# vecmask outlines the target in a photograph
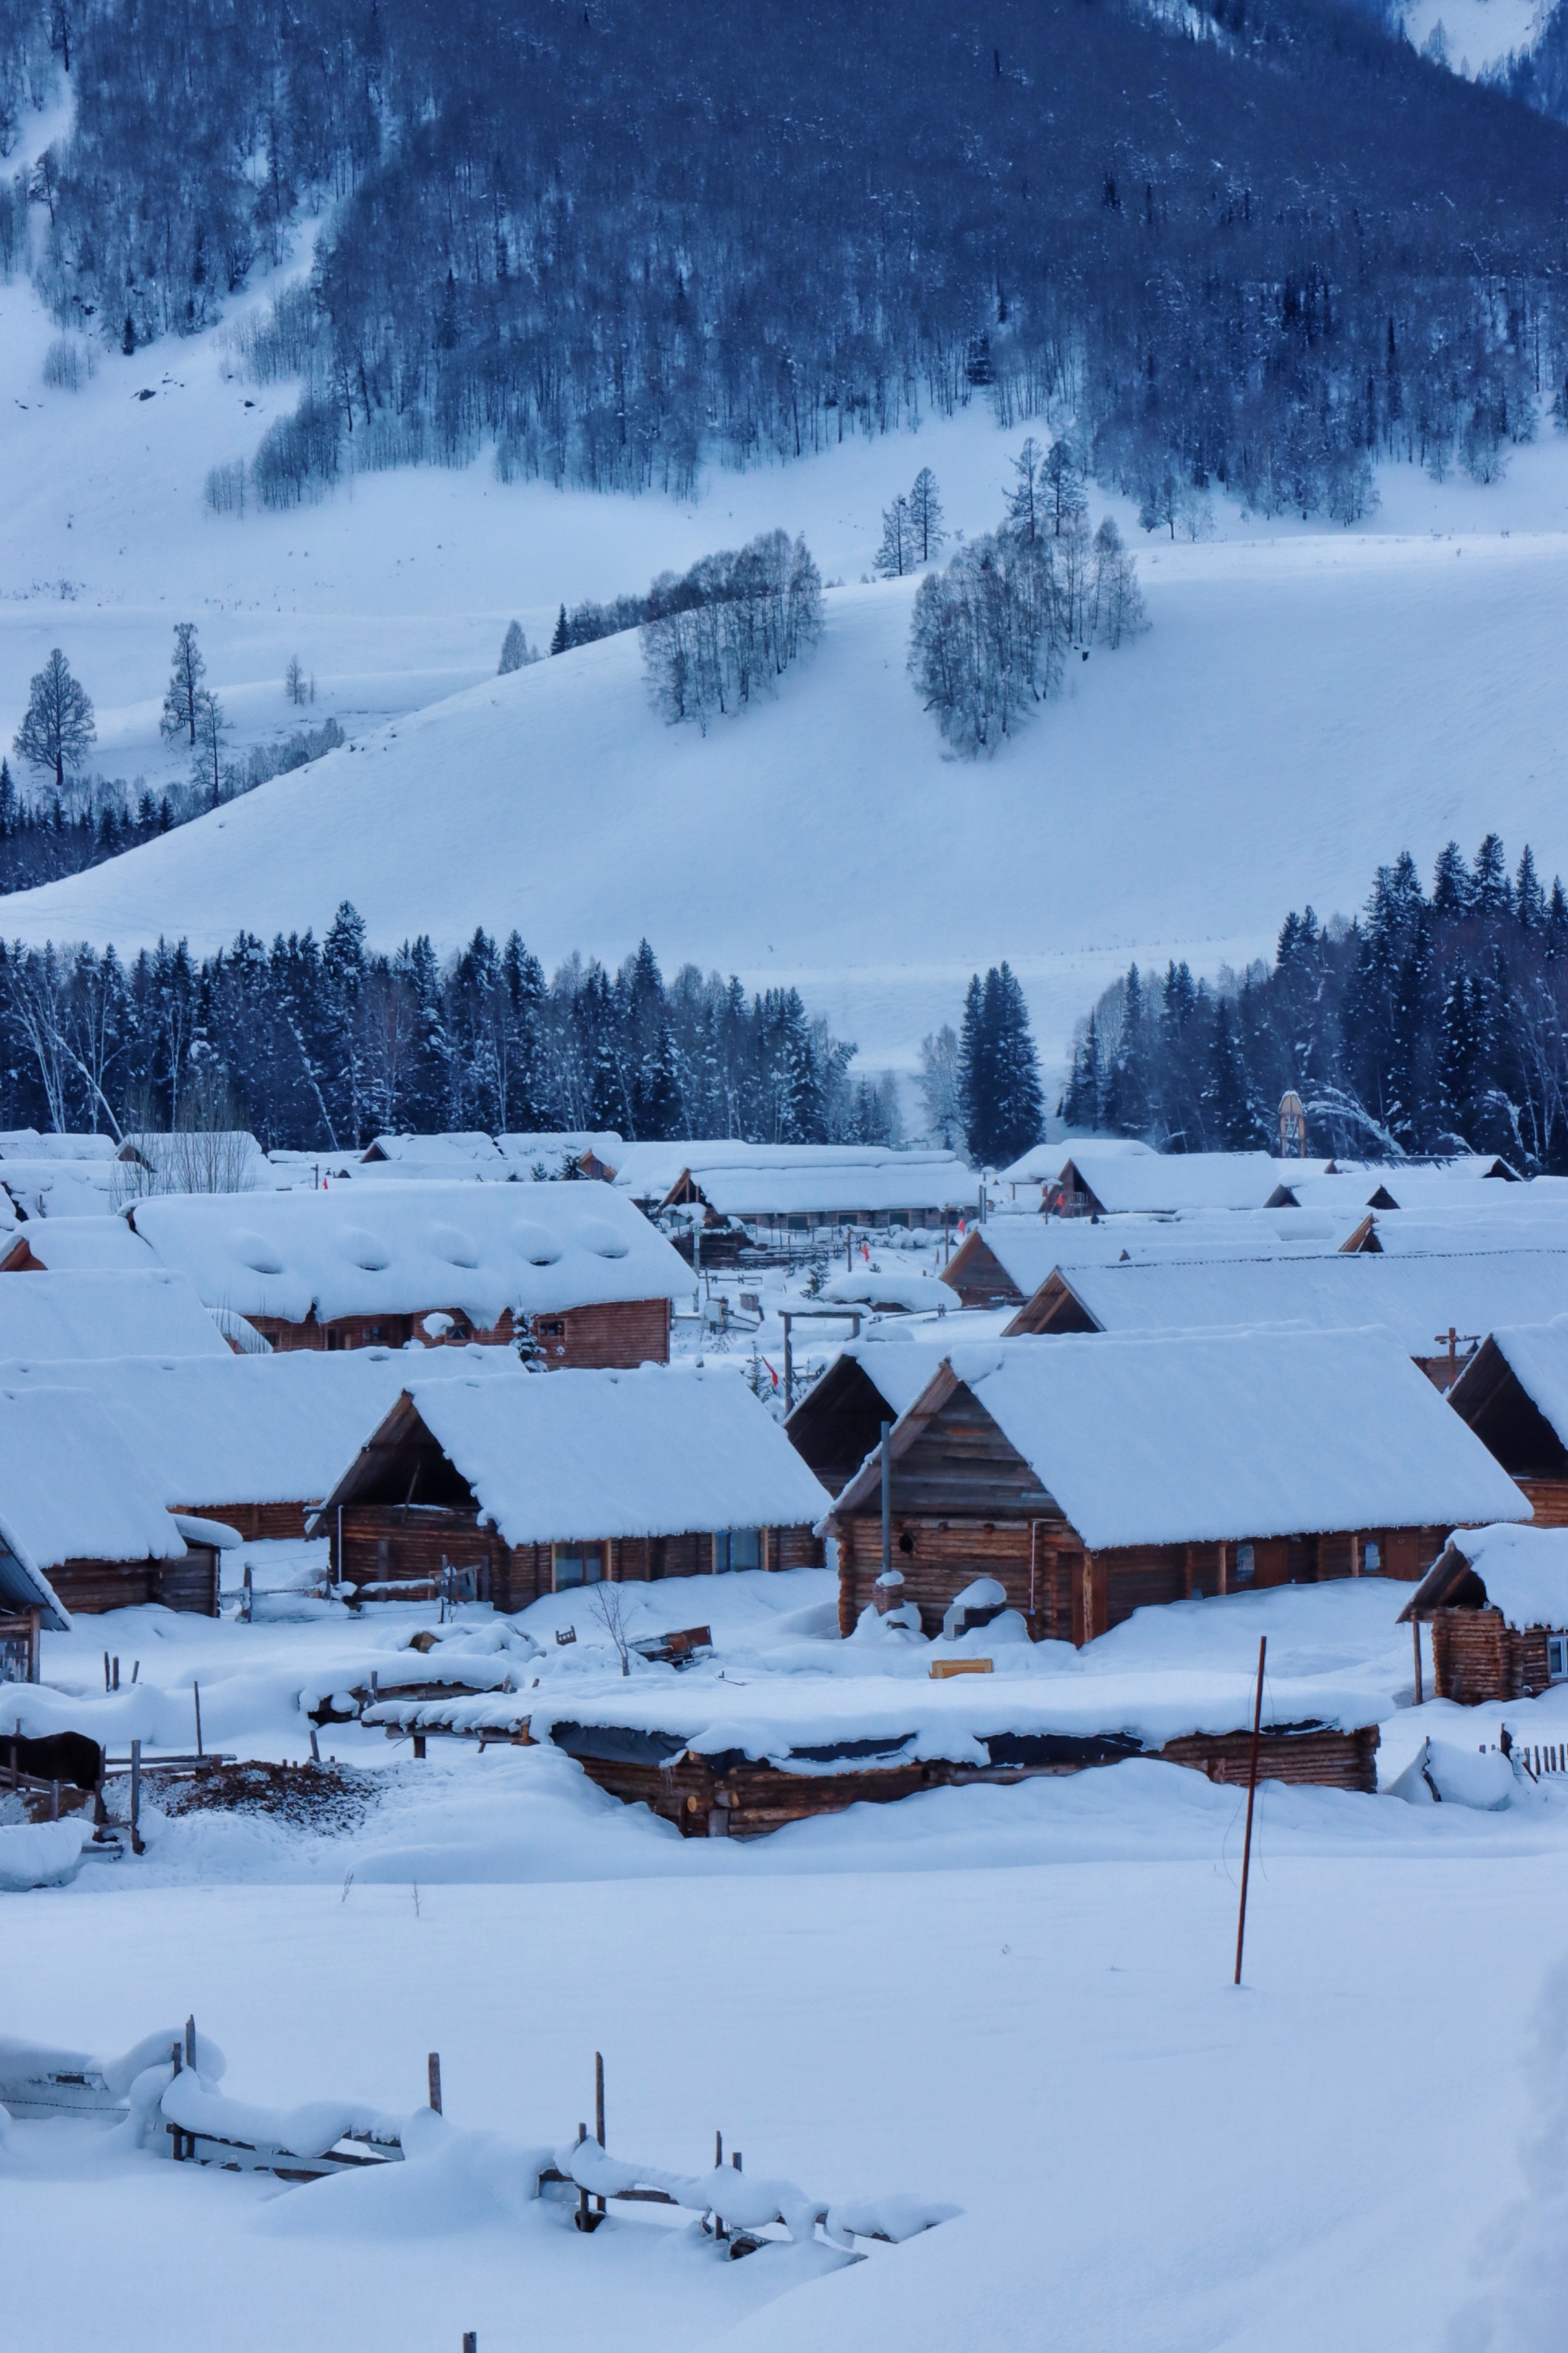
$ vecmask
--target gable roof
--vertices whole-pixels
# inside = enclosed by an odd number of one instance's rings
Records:
[[[252,1504],[317,1503],[323,1497],[360,1444],[399,1399],[410,1377],[410,1357],[403,1351],[368,1348],[343,1351],[290,1350],[262,1355],[190,1358],[141,1356],[85,1362],[69,1366],[0,1364],[0,1388],[38,1389],[66,1381],[94,1398],[169,1508],[193,1509]],[[420,1378],[524,1378],[513,1351],[475,1345],[419,1352]]]
[[[822,1488],[769,1414],[752,1395],[738,1367],[710,1365],[618,1371],[566,1371],[505,1381],[411,1379],[401,1393],[475,1496],[483,1519],[510,1545],[649,1536],[741,1527],[811,1524],[823,1511]],[[352,1501],[363,1451],[332,1485],[323,1511]],[[400,1413],[401,1399],[368,1442],[379,1442]]]
[[[673,1249],[630,1202],[595,1183],[468,1183],[353,1184],[340,1188],[276,1192],[257,1196],[165,1197],[136,1204],[132,1220],[164,1264],[185,1272],[209,1305],[298,1322],[344,1316],[460,1309],[481,1328],[491,1328],[504,1313],[533,1314],[613,1302],[676,1297],[690,1293],[693,1276]]]
[[[951,1153],[877,1146],[752,1145],[729,1138],[627,1145],[616,1166],[615,1188],[640,1200],[664,1201],[688,1175],[716,1208],[720,1204],[710,1186],[716,1182],[764,1210],[921,1206],[930,1191],[929,1207],[975,1205],[980,1178]]]
[[[1457,1531],[1398,1615],[1400,1624],[1446,1606],[1496,1607],[1515,1631],[1534,1626],[1568,1630],[1568,1529],[1487,1525]]]
[[[1064,1189],[1087,1191],[1105,1213],[1168,1212],[1196,1207],[1232,1209],[1263,1207],[1278,1183],[1278,1164],[1264,1152],[1131,1155],[1087,1143],[1075,1146],[1059,1176]]]
[[[28,1272],[0,1281],[0,1360],[18,1359],[37,1363],[66,1363],[113,1356],[226,1356],[229,1352],[215,1321],[184,1276],[151,1262],[143,1271],[105,1270]]]
[[[1447,1345],[1438,1336],[1451,1324],[1463,1335],[1483,1335],[1494,1327],[1568,1312],[1568,1252],[1520,1251],[1398,1257],[1333,1253],[1322,1256],[1137,1263],[1063,1269],[1050,1279],[1053,1295],[1068,1295],[1099,1332],[1130,1333],[1237,1326],[1289,1325],[1325,1330],[1375,1324],[1386,1330],[1411,1357],[1436,1358]],[[1047,1303],[1039,1295],[1029,1306],[1037,1316]]]
[[[454,1174],[494,1166],[501,1157],[494,1140],[484,1131],[423,1134],[378,1134],[359,1156],[361,1162],[368,1166],[382,1162],[414,1162],[427,1165],[440,1164]]]
[[[1055,1180],[1065,1164],[1079,1149],[1100,1153],[1154,1156],[1152,1146],[1133,1138],[1080,1137],[1037,1144],[1009,1166],[996,1172],[997,1184],[1044,1185]]]
[[[1449,1392],[1450,1406],[1467,1418],[1493,1389],[1499,1373],[1504,1366],[1562,1445],[1568,1449],[1568,1318],[1567,1314],[1543,1324],[1497,1327],[1489,1334],[1484,1346],[1470,1359]]]
[[[956,1383],[971,1391],[1090,1549],[1527,1518],[1531,1509],[1516,1486],[1403,1351],[1376,1331],[1236,1332],[1113,1339],[1075,1336],[1004,1341],[991,1349],[953,1348],[924,1396],[900,1420],[893,1441],[895,1463]],[[838,1508],[856,1509],[879,1476],[874,1462],[847,1488]]]
[[[1472,1187],[1454,1202],[1415,1209],[1372,1210],[1352,1229],[1345,1247],[1384,1255],[1476,1254],[1522,1249],[1568,1250],[1568,1200],[1559,1194],[1536,1201],[1530,1198],[1534,1188],[1489,1187],[1484,1196]]]
[[[181,1558],[186,1547],[150,1477],[94,1397],[80,1389],[63,1386],[0,1389],[0,1540],[26,1581],[44,1580],[49,1604],[68,1623],[47,1582],[48,1571],[73,1558],[121,1562]]]

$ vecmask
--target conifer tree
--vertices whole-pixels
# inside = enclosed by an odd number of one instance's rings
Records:
[[[195,750],[205,664],[198,645],[195,624],[182,621],[174,625],[174,639],[170,679],[165,691],[159,731],[166,742],[174,743],[185,734],[192,751]]]
[[[916,563],[926,563],[935,556],[947,538],[935,476],[929,467],[922,467],[917,474],[909,497],[909,512]]]
[[[557,621],[551,641],[549,651],[552,656],[561,654],[569,649],[570,641],[565,607],[563,601],[560,606]]]

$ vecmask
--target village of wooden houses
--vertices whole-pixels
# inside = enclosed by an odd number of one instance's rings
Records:
[[[560,1971],[593,2023],[566,2063],[587,2121],[527,2158],[528,2190],[581,2232],[670,2214],[710,2253],[777,2260],[716,2326],[846,2264],[966,2223],[929,2161],[889,2200],[899,2137],[877,2135],[877,2185],[840,2149],[820,2202],[718,2148],[680,2175],[645,2161],[752,2037],[796,2050],[805,2114],[834,2106],[806,2058],[817,2006],[906,2016],[922,2074],[949,2031],[921,1993],[921,1944],[974,1931],[975,2000],[944,2059],[962,2074],[996,2004],[1022,2005],[1047,2047],[1042,2080],[1079,2081],[1098,2039],[1135,2073],[1111,2143],[1164,2098],[1103,1992],[1162,1966],[1186,1986],[1179,2030],[1207,2045],[1218,1996],[1273,2005],[1269,2064],[1293,2050],[1294,2094],[1249,2083],[1246,2034],[1219,2068],[1221,2128],[1278,2183],[1326,2176],[1343,2085],[1320,2115],[1307,2088],[1320,2017],[1388,1949],[1479,2024],[1394,2052],[1416,2116],[1494,2063],[1487,1950],[1525,1936],[1504,1891],[1527,1855],[1568,1853],[1568,1183],[1481,1156],[1376,1166],[1269,1153],[1163,1155],[1123,1140],[1069,1138],[991,1172],[941,1151],[472,1134],[394,1135],[329,1163],[225,1137],[216,1189],[163,1162],[158,1139],[30,1134],[0,1139],[0,1890],[86,1931],[87,1983],[116,1979],[99,1897],[167,1974],[170,2024],[106,2011],[101,2054],[0,2038],[0,2125],[106,2126],[140,2149],[279,2189],[426,2156],[433,2113],[478,2108],[487,2029],[470,1964],[498,1936],[496,1987],[547,2031]],[[309,2067],[289,2073],[289,2020],[270,2020],[282,2106],[229,2097],[215,2034],[268,2020],[283,1947],[322,2002]],[[812,1962],[790,2044],[791,1887],[816,1872],[915,1891]],[[557,1919],[489,1907],[489,1883],[662,1890],[651,1911]],[[658,2035],[668,1999],[679,2052],[606,2137],[628,2042]],[[1395,1886],[1400,1865],[1468,1874],[1436,1946]],[[456,2129],[423,2195],[464,2211],[489,2163]],[[723,2007],[740,1906],[766,1899],[770,1961]],[[1460,2304],[1458,2242],[1447,2274],[1425,2261],[1420,2345]],[[1103,1919],[1071,1873],[1089,1855],[1139,1873]],[[1003,1865],[1052,1864],[1060,1887],[1016,1911]],[[389,2116],[372,2084],[384,2033],[414,2110]],[[260,1882],[282,1907],[223,1932],[234,1889]],[[1347,1975],[1326,1987],[1312,1924],[1332,1916]],[[464,2316],[493,2316],[502,2280],[481,2263]],[[604,2309],[635,2344],[636,2267]],[[1237,2343],[1214,2317],[1160,2344]],[[943,1877],[968,1871],[961,1915],[939,1918]],[[1391,2031],[1376,2004],[1347,2046]],[[1191,2071],[1169,2095],[1193,2131]],[[1391,2076],[1363,2054],[1373,2106]]]

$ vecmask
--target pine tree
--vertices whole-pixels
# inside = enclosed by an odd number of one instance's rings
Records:
[[[1489,832],[1479,848],[1472,876],[1471,906],[1475,913],[1487,922],[1496,923],[1506,919],[1513,911],[1512,891],[1507,871],[1502,839],[1494,832]]]
[[[554,631],[552,638],[549,651],[552,656],[563,653],[569,649],[570,641],[565,607],[563,601],[560,607]]]
[[[1022,988],[1005,960],[996,973],[994,1047],[996,1079],[994,1154],[999,1166],[1012,1162],[1038,1143],[1045,1129],[1045,1109],[1037,1059]]]
[[[1482,1018],[1479,992],[1468,972],[1462,965],[1450,984],[1443,1005],[1438,1064],[1441,1107],[1454,1134],[1464,1137],[1471,1123],[1483,1070]]]
[[[917,474],[909,497],[909,511],[916,563],[925,563],[934,557],[947,538],[936,480],[930,467],[922,467]]]
[[[1527,843],[1521,857],[1514,885],[1514,906],[1519,923],[1528,933],[1538,933],[1544,929],[1547,914],[1546,896],[1537,872],[1531,846]]]
[[[1258,1128],[1248,1101],[1246,1072],[1228,1004],[1222,996],[1215,1003],[1204,1106],[1209,1145],[1226,1150],[1241,1150],[1255,1147]]]
[[[1091,1011],[1083,1035],[1076,1042],[1069,1082],[1058,1104],[1058,1114],[1070,1128],[1093,1132],[1099,1125],[1101,1105],[1101,1079],[1096,1017]]]
[[[990,1039],[985,1019],[984,992],[978,974],[973,976],[966,993],[960,1033],[958,1083],[960,1113],[972,1161],[981,1167],[992,1160],[991,1144],[994,1119],[994,1079]]]
[[[1471,899],[1471,878],[1457,842],[1450,839],[1439,855],[1436,862],[1431,904],[1436,914],[1444,919],[1457,919],[1469,913]]]

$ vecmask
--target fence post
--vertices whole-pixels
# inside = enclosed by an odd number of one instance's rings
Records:
[[[1241,1985],[1243,1951],[1251,1841],[1258,1769],[1267,1637],[1260,1637],[1249,1771],[1234,1983],[1237,1987]]]
[[[428,2106],[438,2115],[443,2112],[440,2055],[437,2052],[428,2053],[427,2065]]]

